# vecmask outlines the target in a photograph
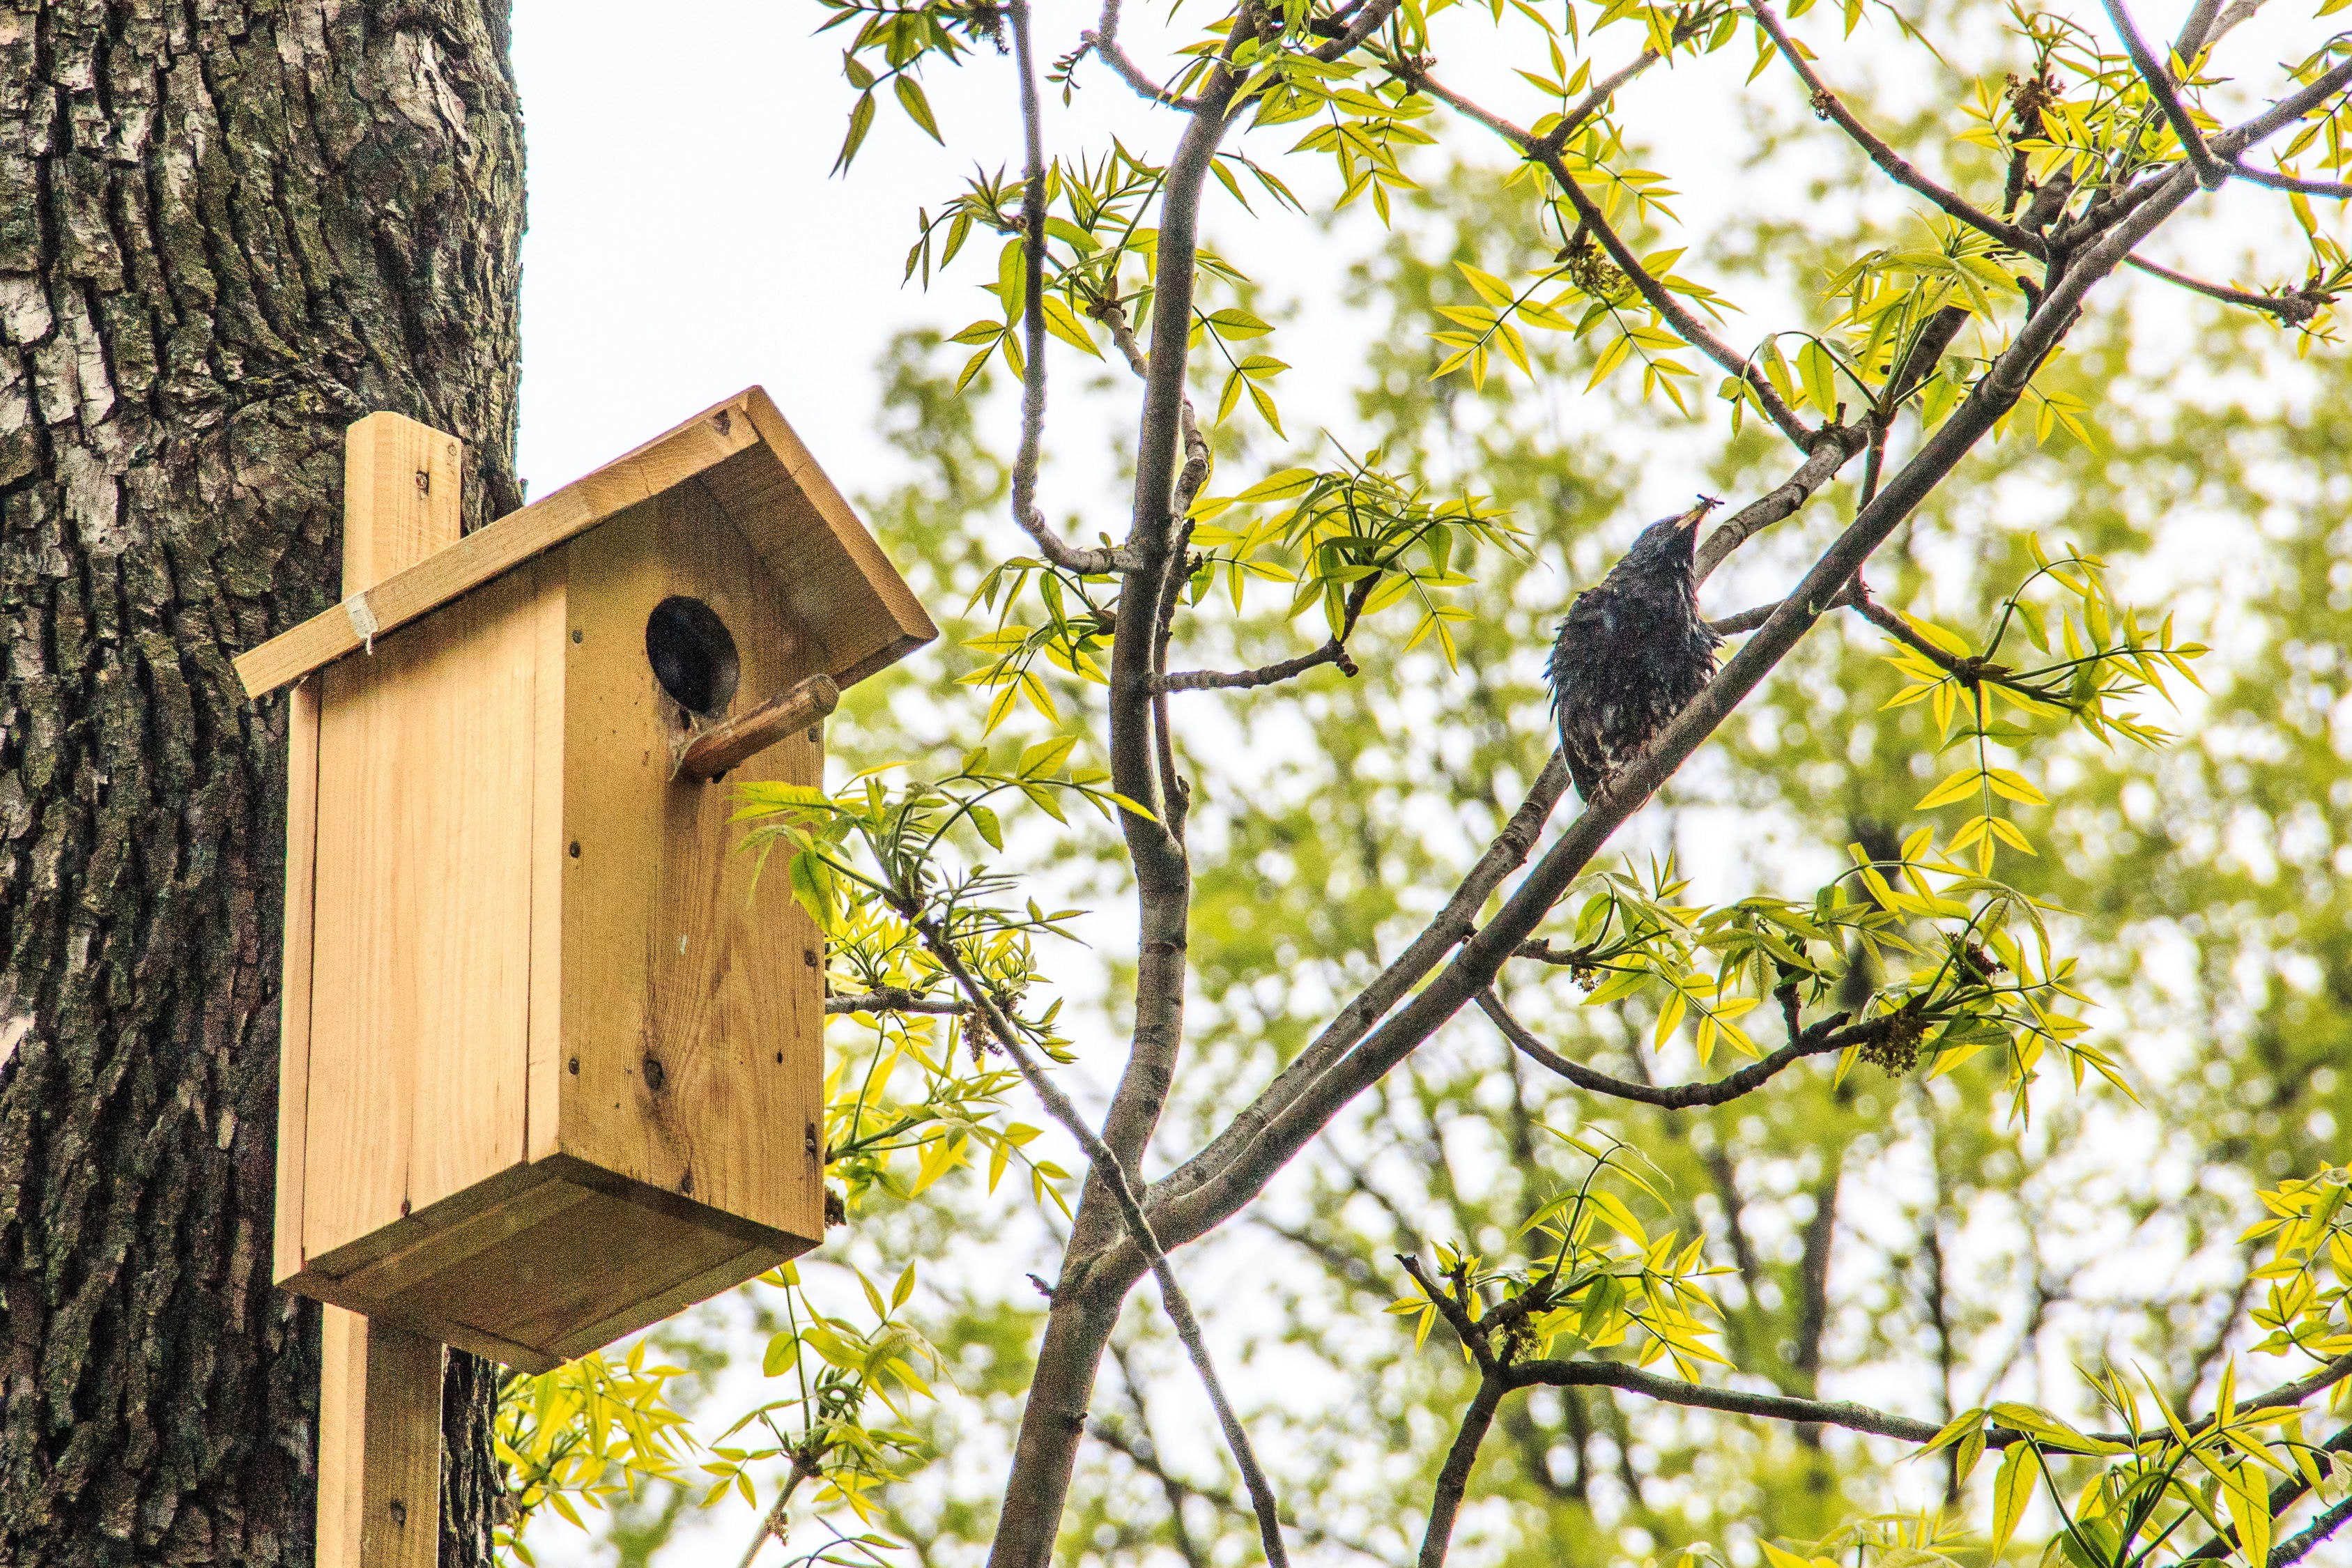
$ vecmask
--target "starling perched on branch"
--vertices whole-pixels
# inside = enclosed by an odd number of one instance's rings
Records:
[[[1718,638],[1696,612],[1694,549],[1700,521],[1717,502],[1703,497],[1691,510],[1648,526],[1601,584],[1579,595],[1560,625],[1549,671],[1562,749],[1579,794],[1587,802],[1618,767],[1644,750],[1713,676]]]

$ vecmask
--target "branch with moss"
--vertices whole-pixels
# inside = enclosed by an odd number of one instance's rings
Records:
[[[2127,264],[2140,271],[2205,297],[2272,314],[2287,325],[2300,325],[2311,320],[2332,300],[2332,295],[2315,290],[2295,289],[2278,294],[2257,293],[2207,282],[2135,256],[2127,258]]]

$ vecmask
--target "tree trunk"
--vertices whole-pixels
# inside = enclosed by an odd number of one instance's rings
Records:
[[[369,410],[398,410],[469,442],[468,523],[510,509],[522,145],[502,0],[0,0],[0,1563],[304,1564],[310,1561],[319,1313],[270,1286],[286,704],[244,699],[229,658],[337,599],[343,429]],[[484,1439],[491,1369],[455,1364],[444,1563],[484,1562],[496,1477]]]

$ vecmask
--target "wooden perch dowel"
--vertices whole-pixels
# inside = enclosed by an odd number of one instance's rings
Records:
[[[839,700],[839,687],[828,675],[817,674],[807,678],[758,705],[691,738],[678,753],[673,776],[683,775],[709,783],[767,747],[831,714]]]

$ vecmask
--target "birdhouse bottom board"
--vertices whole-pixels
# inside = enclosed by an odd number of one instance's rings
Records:
[[[822,962],[820,939],[781,872],[760,879],[732,825],[730,789],[671,776],[674,742],[824,667],[779,584],[730,519],[715,474],[665,491],[324,669],[297,689],[291,710],[288,985],[276,1268],[280,1285],[535,1372],[597,1347],[806,1250],[822,1236]],[[759,752],[728,780],[821,781],[815,729]]]

